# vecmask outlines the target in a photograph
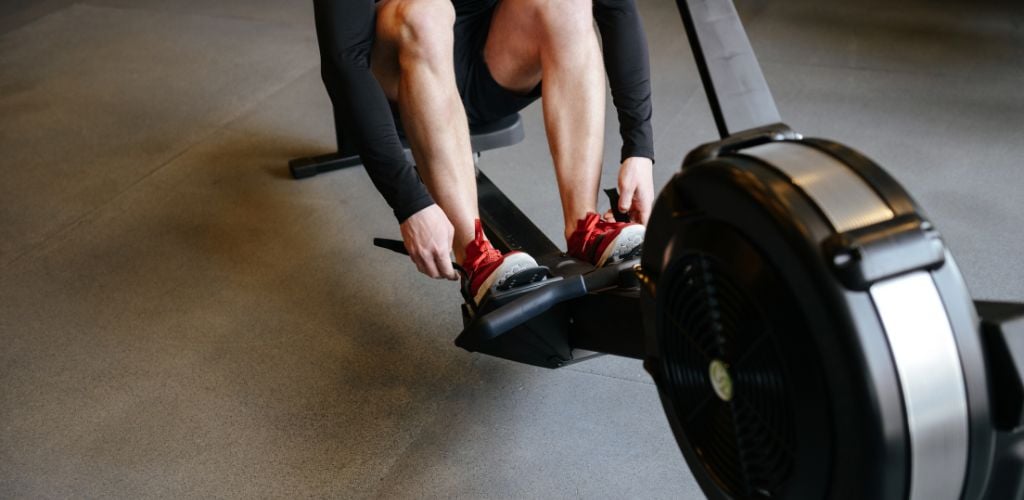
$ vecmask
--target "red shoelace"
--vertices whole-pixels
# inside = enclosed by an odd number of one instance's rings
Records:
[[[463,266],[467,274],[470,281],[470,290],[474,295],[481,284],[489,273],[481,272],[497,263],[501,262],[503,257],[500,251],[494,248],[489,241],[485,239],[481,222],[478,218],[475,222],[475,236],[473,240],[466,245],[466,256]]]
[[[576,230],[570,236],[568,243],[568,252],[571,256],[591,262],[595,261],[609,241],[604,238],[608,233],[613,233],[630,224],[619,222],[610,222],[603,220],[599,214],[590,212],[582,219],[578,221]]]

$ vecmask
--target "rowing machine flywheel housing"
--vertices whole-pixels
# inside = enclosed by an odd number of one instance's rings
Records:
[[[975,310],[959,272],[935,229],[904,190],[877,165],[851,149],[829,141],[801,138],[781,124],[737,135],[695,150],[658,198],[648,230],[642,262],[644,322],[649,335],[647,368],[654,378],[674,434],[701,487],[710,498],[977,498],[984,486],[992,444],[984,366]]]

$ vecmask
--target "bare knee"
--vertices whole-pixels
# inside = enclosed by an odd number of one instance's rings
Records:
[[[454,8],[450,0],[388,0],[379,6],[377,24],[377,34],[397,45],[401,59],[413,58],[430,60],[451,52],[453,41],[453,29],[455,18]]]
[[[582,34],[593,31],[593,0],[515,0],[521,3],[523,7],[532,11],[534,18],[539,21],[538,26],[544,30],[545,38],[556,38],[572,39]]]

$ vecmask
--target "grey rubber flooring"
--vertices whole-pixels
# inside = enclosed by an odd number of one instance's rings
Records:
[[[397,237],[398,228],[364,172],[356,168],[297,183],[287,177],[287,159],[331,150],[333,136],[308,1],[7,1],[0,14],[0,498],[122,497],[551,498],[701,498],[701,494],[679,454],[651,383],[638,362],[607,357],[552,372],[462,352],[451,344],[460,324],[456,287],[421,277],[403,258],[369,246],[373,236]],[[977,298],[1024,300],[1024,196],[1024,8],[1012,2],[741,2],[740,6],[785,120],[800,131],[852,144],[884,166],[911,190],[945,236]],[[685,151],[714,138],[714,130],[673,2],[640,2],[652,48],[658,188],[675,172]],[[525,144],[484,155],[482,167],[552,237],[560,235],[560,214],[538,104],[525,110]],[[613,184],[619,147],[610,110],[604,184]]]

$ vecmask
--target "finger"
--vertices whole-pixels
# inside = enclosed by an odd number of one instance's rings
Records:
[[[636,192],[636,187],[634,183],[620,183],[619,189],[620,191],[620,196],[618,206],[620,212],[627,213],[633,204],[633,199]]]
[[[434,260],[430,252],[420,249],[415,255],[414,260],[417,264],[417,267],[420,272],[432,278],[438,278],[438,275]]]
[[[637,211],[637,219],[639,223],[645,226],[648,224],[650,216],[651,210],[649,206]]]
[[[641,209],[643,224],[646,225],[648,224],[653,207],[653,192],[648,191],[641,205]]]
[[[432,278],[436,279],[440,279],[441,277],[440,273],[439,273],[433,260],[431,259],[424,259],[423,264],[424,264],[425,274]]]
[[[603,216],[603,219],[607,222],[615,222],[615,219],[613,211],[609,209]]]
[[[630,212],[631,220],[641,224],[646,225],[647,218],[650,211],[650,197],[647,190],[643,188],[642,184],[636,188],[634,195],[633,202],[630,208]]]
[[[427,274],[426,268],[424,267],[422,258],[416,253],[410,252],[410,258],[420,273]]]
[[[641,200],[637,199],[635,203],[632,205],[629,213],[631,221],[644,225],[646,225],[646,221],[645,208],[644,204]]]
[[[458,279],[458,276],[453,267],[450,257],[446,254],[439,252],[435,256],[435,263],[441,277],[453,281]]]
[[[449,223],[448,236],[443,242],[437,252],[436,262],[439,271],[443,277],[449,280],[459,280],[459,274],[453,269],[453,259],[454,261],[453,249],[454,227]]]

